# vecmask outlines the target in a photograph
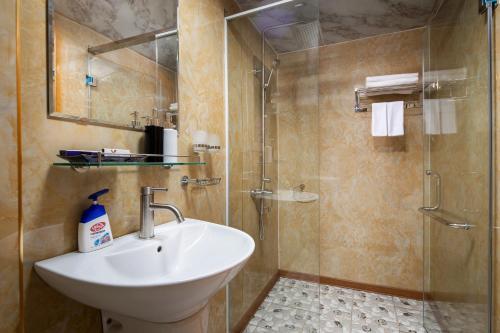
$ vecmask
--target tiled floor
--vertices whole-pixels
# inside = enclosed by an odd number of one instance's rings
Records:
[[[425,332],[422,326],[422,302],[414,300],[371,293],[308,282],[284,278],[280,278],[259,308],[247,327],[244,333],[271,332],[301,332],[306,333],[321,332],[330,333],[345,332],[360,333],[364,332],[403,333],[418,333]],[[426,318],[426,325],[431,333],[442,332],[434,318]]]

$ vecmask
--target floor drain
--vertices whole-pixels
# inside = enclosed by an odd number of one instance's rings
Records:
[[[162,251],[162,246],[158,246],[157,251],[158,253]]]

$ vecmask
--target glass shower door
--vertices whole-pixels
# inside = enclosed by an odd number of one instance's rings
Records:
[[[319,147],[318,143],[319,121],[319,42],[318,5],[315,0],[298,5],[294,2],[262,7],[258,10],[241,13],[227,22],[226,32],[227,52],[227,100],[229,169],[227,213],[229,225],[247,233],[255,240],[255,251],[245,266],[228,287],[228,328],[230,332],[263,331],[319,332]],[[269,21],[269,17],[278,17],[281,19]]]
[[[424,73],[424,102],[425,182],[424,207],[420,209],[424,214],[424,272],[424,325],[429,332],[489,332],[489,297],[490,259],[489,236],[491,231],[489,224],[489,166],[489,157],[488,54],[487,29],[485,15],[478,14],[478,0],[448,0],[443,3],[427,29],[427,46]]]

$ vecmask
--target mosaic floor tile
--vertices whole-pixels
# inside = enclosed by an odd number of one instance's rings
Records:
[[[427,333],[422,325],[422,302],[415,300],[378,294],[287,278],[280,278],[254,315],[244,333],[296,332],[305,333],[361,333],[365,332],[382,333]],[[425,321],[430,333],[441,333],[438,322],[434,317],[426,313]],[[447,308],[449,312],[460,311],[456,309]]]

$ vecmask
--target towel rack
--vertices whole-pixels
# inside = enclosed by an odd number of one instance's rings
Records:
[[[355,88],[354,92],[355,94],[355,104],[354,111],[358,113],[361,112],[368,112],[368,108],[361,105],[361,99],[369,97],[385,95],[414,95],[421,92],[422,88],[420,84],[416,83],[417,84],[407,84],[403,85],[391,86],[363,88]],[[405,102],[405,109],[421,108],[422,106],[420,101],[413,101],[409,102]]]
[[[210,178],[198,179],[200,178],[191,179],[187,176],[183,176],[180,181],[181,185],[185,186],[189,184],[192,184],[198,186],[211,186],[220,184],[221,180],[221,178]]]

